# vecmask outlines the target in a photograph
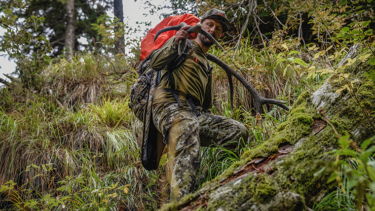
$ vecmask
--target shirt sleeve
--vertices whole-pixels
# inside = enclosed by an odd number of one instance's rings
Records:
[[[176,43],[175,42],[175,38],[174,36],[168,40],[159,50],[154,53],[153,54],[150,61],[151,68],[152,68],[158,71],[164,69],[164,67],[175,59],[178,55],[177,50],[178,52],[178,47]]]

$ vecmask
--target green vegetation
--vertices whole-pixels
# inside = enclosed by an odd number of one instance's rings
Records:
[[[34,94],[20,88],[10,92],[6,89],[1,89],[2,103],[0,130],[1,134],[1,142],[0,147],[2,159],[1,178],[3,179],[1,193],[8,193],[6,198],[14,204],[8,207],[28,207],[32,209],[52,209],[71,208],[96,209],[122,206],[131,209],[156,205],[155,187],[150,184],[155,183],[158,176],[158,172],[148,172],[140,168],[138,146],[132,134],[130,125],[133,118],[127,105],[127,98],[116,99],[104,86],[115,84],[116,78],[110,75],[115,72],[109,62],[105,63],[105,57],[85,55],[77,58],[75,62],[68,63],[64,60],[57,64],[45,70],[46,76],[50,79],[45,86],[45,92]],[[92,69],[91,74],[81,73],[80,69],[85,70]],[[65,71],[61,74],[60,70],[71,70]],[[48,89],[53,90],[51,94]]]
[[[375,191],[374,138],[367,134],[348,136],[358,122],[363,122],[362,127],[373,127],[374,112],[375,62],[375,45],[370,16],[364,8],[356,19],[352,16],[345,0],[336,5],[322,1],[316,7],[296,1],[295,8],[300,12],[309,14],[312,33],[316,39],[304,44],[300,37],[291,35],[298,27],[301,15],[293,14],[283,19],[291,26],[266,34],[267,42],[256,47],[264,37],[259,35],[252,36],[252,31],[245,32],[238,46],[233,41],[225,45],[225,52],[214,49],[210,51],[239,72],[264,96],[284,100],[291,109],[289,113],[275,106],[266,106],[261,118],[254,115],[252,98],[239,82],[234,81],[235,91],[234,111],[229,108],[227,80],[223,71],[214,64],[214,113],[235,119],[247,126],[251,137],[250,142],[240,141],[234,152],[223,148],[205,147],[201,149],[202,159],[198,179],[200,189],[219,187],[222,180],[233,174],[236,169],[257,158],[266,158],[276,153],[281,146],[298,144],[303,139],[304,144],[279,166],[275,175],[249,176],[243,179],[245,186],[236,188],[238,194],[231,202],[234,209],[246,195],[252,195],[251,200],[262,203],[267,202],[281,190],[290,190],[304,196],[316,189],[310,185],[319,180],[325,190],[319,199],[303,202],[315,210],[375,210]],[[138,58],[110,54],[117,35],[111,31],[119,24],[102,15],[92,27],[103,39],[95,41],[102,46],[83,53],[77,53],[70,63],[64,58],[52,59],[48,56],[49,42],[44,36],[33,37],[35,43],[40,43],[39,50],[28,56],[22,50],[32,36],[30,31],[41,26],[44,18],[33,16],[25,20],[21,27],[15,23],[18,19],[8,8],[0,21],[9,25],[10,30],[2,40],[1,48],[18,59],[18,70],[21,81],[14,81],[6,88],[0,88],[0,209],[12,210],[155,210],[167,201],[167,193],[163,191],[165,155],[156,171],[144,171],[139,158],[139,123],[128,108],[129,89],[137,77],[135,69]],[[326,80],[333,88],[335,93],[340,94],[339,101],[343,106],[332,112],[330,104],[324,105],[325,115],[309,100],[311,96]],[[329,126],[316,136],[305,136],[310,134],[315,120],[324,120],[326,114],[333,126]],[[347,59],[345,64],[340,63],[354,44],[361,44],[356,59]],[[219,198],[207,207],[211,208],[227,203]],[[28,5],[16,0],[14,5],[22,9]],[[284,4],[277,12],[282,17],[287,9]],[[196,196],[192,194],[184,198],[185,202]],[[359,8],[366,1],[356,1]],[[271,18],[266,14],[260,13],[261,18]],[[170,204],[168,208],[177,208],[178,204]],[[352,18],[350,23],[341,19]],[[139,48],[132,51],[139,54]],[[324,146],[325,151],[316,146]],[[312,162],[316,157],[321,160]],[[285,2],[290,5],[292,1]]]
[[[361,145],[361,149],[366,149],[365,151],[359,152],[349,148],[352,142],[349,138],[349,136],[342,136],[339,141],[341,149],[332,151],[333,155],[347,157],[346,160],[341,160],[337,159],[334,165],[335,172],[330,176],[330,181],[337,181],[339,185],[336,190],[326,195],[319,203],[314,205],[314,210],[360,210],[364,203],[369,207],[374,207],[373,202],[374,193],[373,186],[370,181],[374,175],[374,158],[370,156],[375,147],[369,145],[374,141],[375,137],[365,140]],[[364,193],[367,189],[368,192]]]
[[[294,210],[301,210],[305,206],[330,208],[330,206],[341,207],[334,202],[343,200],[341,195],[334,199],[328,192],[336,189],[336,185],[342,188],[337,172],[339,167],[345,163],[345,156],[350,156],[360,164],[358,168],[354,169],[355,165],[346,164],[347,170],[340,171],[342,176],[347,178],[346,195],[346,204],[341,206],[355,207],[352,204],[357,204],[357,209],[361,206],[369,210],[373,209],[372,201],[373,193],[372,189],[373,183],[372,176],[374,169],[372,165],[373,148],[359,154],[355,151],[365,150],[369,145],[373,145],[374,138],[362,141],[374,135],[371,124],[361,124],[361,127],[366,128],[364,133],[351,135],[352,140],[346,141],[347,137],[340,139],[336,137],[353,133],[361,122],[365,122],[367,118],[365,113],[361,113],[361,109],[352,95],[356,95],[359,101],[367,105],[366,109],[374,110],[375,97],[369,94],[369,89],[373,93],[375,89],[375,85],[363,75],[372,65],[358,61],[345,69],[345,73],[353,74],[349,79],[358,78],[362,84],[362,89],[357,89],[354,93],[348,92],[335,101],[336,107],[327,103],[324,107],[326,113],[322,114],[316,107],[309,92],[305,92],[298,97],[293,106],[286,121],[278,126],[268,140],[258,146],[243,153],[240,160],[234,163],[219,176],[203,185],[201,190],[184,198],[179,203],[173,203],[163,207],[164,210],[182,209],[190,206],[195,209],[214,210],[218,207],[229,207],[235,209],[247,209],[251,206],[262,205],[269,209]],[[290,155],[272,162],[273,157],[278,156],[281,146],[294,146]],[[330,116],[329,122],[320,132],[313,132],[315,122],[325,119],[325,115]],[[261,165],[252,166],[258,159],[272,160]],[[336,156],[332,156],[331,149],[338,148],[341,143],[342,150],[337,150]],[[319,204],[325,193],[329,196]],[[361,148],[357,147],[356,143],[362,143]],[[328,92],[335,92],[339,86]],[[335,157],[339,165],[334,165]],[[286,203],[276,204],[280,200]],[[210,196],[202,199],[202,195]],[[244,169],[250,169],[247,174]],[[349,146],[354,149],[348,151]],[[364,200],[365,195],[369,200]],[[292,195],[297,193],[299,197]],[[337,179],[338,183],[333,182]]]

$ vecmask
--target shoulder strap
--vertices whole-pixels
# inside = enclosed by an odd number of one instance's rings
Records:
[[[137,70],[139,76],[141,76],[150,66],[150,60],[152,56],[153,53],[159,50],[160,49],[156,49],[152,51],[151,51],[149,55],[142,61]]]
[[[187,40],[187,46],[181,54],[181,55],[177,57],[174,61],[167,65],[167,71],[168,69],[167,75],[169,83],[170,83],[171,89],[165,89],[166,91],[171,92],[176,99],[177,103],[182,107],[182,103],[177,95],[181,93],[175,88],[175,81],[172,73],[174,69],[178,68],[181,65],[185,62],[188,58],[199,64],[201,67],[206,73],[209,78],[210,81],[211,79],[211,73],[213,68],[207,63],[207,66],[197,58],[191,55],[193,48],[193,46],[190,40]],[[186,99],[188,99],[188,103],[192,106],[194,112],[199,116],[199,112],[196,109],[194,105],[198,105],[199,101],[197,99],[193,99],[191,96]],[[208,107],[208,105],[205,105],[204,108]],[[204,102],[204,104],[208,104],[210,103]]]
[[[167,65],[168,75],[168,79],[172,89],[175,89],[175,83],[172,72],[173,72],[173,70],[177,68],[185,62],[188,57],[188,55],[190,55],[193,49],[193,46],[190,40],[188,38],[187,40],[187,44],[184,50],[174,61]]]
[[[183,52],[173,61],[169,64],[167,66],[168,69],[175,69],[177,68],[185,62],[189,55],[191,55],[192,52],[194,48],[192,43],[188,38],[187,40],[187,44]]]

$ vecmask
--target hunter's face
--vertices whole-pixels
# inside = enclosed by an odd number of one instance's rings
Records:
[[[219,21],[215,19],[205,19],[202,24],[202,28],[212,35],[217,41],[223,33],[223,27],[220,21]],[[199,34],[198,36],[202,43],[204,45],[208,47],[209,47],[215,43],[212,42],[202,34]]]

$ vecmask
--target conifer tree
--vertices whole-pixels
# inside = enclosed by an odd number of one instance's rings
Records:
[[[67,50],[72,49],[72,53],[77,51],[92,50],[92,39],[100,40],[100,38],[96,31],[92,29],[91,23],[96,23],[98,17],[113,7],[113,0],[92,1],[88,0],[33,0],[28,8],[25,10],[18,12],[18,16],[27,18],[33,15],[45,18],[44,23],[37,28],[38,35],[46,35],[46,38],[50,41],[53,51],[50,56],[53,57],[57,57],[63,53],[65,46],[67,46]],[[30,43],[29,48],[28,49],[24,49],[25,53],[30,53],[37,49],[36,43]],[[74,13],[67,12],[68,6]],[[81,41],[86,39],[88,43]]]

